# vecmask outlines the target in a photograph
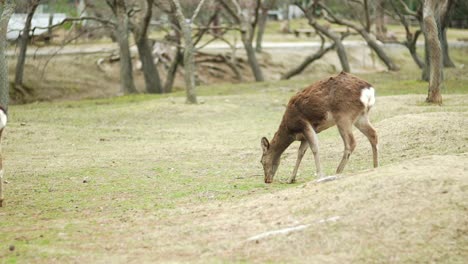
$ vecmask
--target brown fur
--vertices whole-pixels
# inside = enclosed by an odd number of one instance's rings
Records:
[[[278,130],[270,144],[266,138],[262,139],[262,144],[264,152],[262,159],[262,164],[264,164],[265,176],[265,182],[271,181],[278,166],[280,157],[286,148],[295,140],[306,141],[312,149],[316,162],[318,173],[321,174],[318,157],[318,143],[314,134],[318,133],[336,124],[345,143],[345,154],[343,159],[338,168],[337,173],[341,172],[355,146],[354,138],[350,129],[354,123],[369,138],[376,152],[377,137],[375,131],[367,120],[367,114],[368,110],[360,99],[362,93],[362,89],[373,87],[369,83],[353,75],[341,71],[340,74],[317,82],[293,96],[288,103],[286,110]],[[299,164],[302,157],[300,152],[305,152],[306,148],[302,143],[299,151],[298,162]],[[293,182],[297,170],[297,164],[292,178]],[[376,167],[376,153],[374,153],[374,164]],[[357,124],[359,118],[365,118]]]

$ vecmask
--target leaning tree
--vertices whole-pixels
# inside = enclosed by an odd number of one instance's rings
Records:
[[[387,54],[382,46],[378,44],[374,36],[371,34],[370,29],[369,9],[365,3],[367,3],[367,1],[364,2],[364,6],[362,10],[366,18],[366,22],[362,25],[356,22],[349,20],[342,16],[335,14],[331,8],[325,4],[325,1],[315,0],[314,4],[318,6],[323,14],[323,16],[327,21],[331,23],[336,24],[347,27],[353,29],[357,33],[365,40],[367,44],[377,55],[390,71],[396,71],[400,69]]]
[[[229,18],[233,21],[235,25],[239,26],[241,35],[241,40],[244,46],[247,55],[247,59],[250,66],[255,79],[257,82],[264,81],[263,74],[256,56],[255,50],[253,46],[253,42],[255,30],[255,26],[257,25],[258,14],[260,5],[259,0],[256,1],[255,14],[253,21],[249,15],[241,8],[240,1],[236,0],[232,0],[228,1],[224,0],[217,0],[223,8]]]
[[[295,5],[302,10],[304,14],[308,20],[309,25],[313,27],[321,39],[321,45],[318,51],[308,56],[297,66],[291,69],[282,75],[281,79],[289,79],[296,75],[300,74],[304,70],[313,62],[321,58],[328,52],[335,49],[341,64],[342,70],[346,72],[350,72],[350,67],[349,62],[345,48],[342,41],[348,34],[346,33],[342,34],[341,36],[328,27],[320,23],[316,14],[318,13],[316,9],[317,5],[313,3],[309,3],[305,7],[301,1],[295,1]],[[334,43],[325,47],[325,38],[329,39]]]

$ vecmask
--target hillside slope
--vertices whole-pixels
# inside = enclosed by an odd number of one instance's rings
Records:
[[[213,204],[192,208],[183,208],[173,211],[175,217],[170,217],[162,222],[149,218],[135,222],[134,235],[118,243],[140,240],[156,242],[147,248],[149,254],[143,255],[121,251],[114,252],[130,259],[137,259],[173,261],[224,261],[324,263],[367,262],[428,262],[461,263],[468,259],[468,199],[467,153],[459,155],[429,156],[379,168],[375,170],[344,176],[334,181],[323,183],[312,182],[276,193],[250,197],[239,202],[224,204]],[[273,235],[247,242],[250,237],[266,232],[302,225],[311,225],[304,229],[286,234]],[[148,226],[156,227],[153,232],[146,232]]]

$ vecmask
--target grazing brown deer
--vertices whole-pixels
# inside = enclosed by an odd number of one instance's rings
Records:
[[[337,126],[344,143],[344,153],[341,161],[336,171],[337,174],[342,172],[351,154],[355,148],[356,144],[352,131],[352,125],[356,126],[369,140],[372,147],[374,168],[378,166],[377,133],[369,121],[368,112],[375,102],[375,91],[371,84],[351,74],[342,72],[336,76],[319,81],[298,93],[290,99],[278,130],[270,142],[264,137],[260,140],[263,151],[261,162],[263,166],[265,176],[264,183],[271,183],[280,163],[280,157],[289,145],[296,140],[301,141],[295,166],[289,183],[295,182],[297,171],[308,145],[313,153],[318,177],[323,176],[318,153],[318,139],[317,134],[335,125]]]

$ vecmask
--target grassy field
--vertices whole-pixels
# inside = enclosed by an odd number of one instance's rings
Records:
[[[445,71],[442,107],[424,104],[428,84],[418,80],[420,72],[405,52],[391,54],[401,68],[398,72],[361,71],[358,75],[376,86],[378,98],[370,118],[380,134],[381,168],[372,171],[370,146],[366,139],[356,131],[358,146],[340,179],[324,184],[315,184],[313,159],[309,151],[300,169],[296,185],[285,184],[295,162],[297,142],[286,152],[274,183],[265,186],[260,162],[260,137],[271,138],[276,130],[289,97],[312,82],[329,75],[329,68],[312,67],[293,80],[258,83],[226,84],[221,83],[198,87],[200,105],[185,105],[183,91],[162,95],[138,95],[76,101],[64,100],[115,96],[118,92],[118,67],[114,65],[103,71],[94,66],[100,54],[75,57],[57,56],[49,62],[47,58],[29,58],[26,67],[26,83],[35,89],[31,104],[11,106],[8,126],[3,141],[4,164],[6,172],[6,207],[0,209],[0,263],[127,262],[279,262],[437,262],[464,263],[468,257],[468,223],[466,218],[468,185],[466,171],[468,144],[467,124],[468,110],[468,49],[451,49],[457,67]],[[344,148],[335,127],[319,134],[322,161],[326,174],[333,175]],[[274,70],[264,69],[269,77],[296,64],[302,58],[289,54],[274,54]],[[308,224],[307,229],[288,234],[247,241],[251,237],[268,231]],[[136,72],[137,87],[143,86],[141,73]],[[357,60],[361,55],[349,53]],[[47,71],[41,72],[47,62]],[[78,74],[81,78],[69,78]]]
[[[185,105],[182,92],[164,96],[140,95],[94,100],[35,103],[10,107],[10,123],[3,142],[6,174],[6,207],[0,209],[0,263],[139,262],[346,262],[463,262],[468,258],[467,221],[466,217],[468,185],[466,171],[467,157],[468,77],[466,69],[459,65],[468,63],[465,49],[454,52],[458,68],[446,70],[443,107],[424,104],[427,83],[416,81],[419,72],[410,64],[402,64],[402,71],[395,73],[368,73],[360,75],[375,85],[378,95],[377,105],[370,116],[380,135],[382,168],[371,170],[370,146],[363,136],[356,132],[358,146],[341,179],[325,184],[314,184],[313,165],[310,151],[300,169],[297,184],[289,185],[284,183],[292,171],[297,142],[286,152],[274,183],[265,186],[260,163],[260,137],[271,138],[277,127],[289,97],[319,76],[314,75],[298,80],[235,85],[227,84],[199,87],[201,105]],[[322,161],[328,175],[334,174],[343,146],[336,129],[332,128],[319,135]],[[312,224],[310,228],[288,235],[247,242],[248,237],[268,231],[302,224]],[[340,219],[321,224],[320,220],[336,216]]]

